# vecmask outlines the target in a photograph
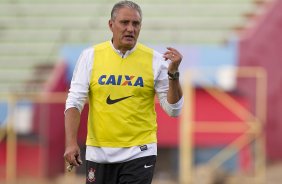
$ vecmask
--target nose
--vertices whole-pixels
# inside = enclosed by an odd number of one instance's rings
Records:
[[[134,31],[134,26],[132,24],[128,24],[127,29],[127,31],[132,32]]]

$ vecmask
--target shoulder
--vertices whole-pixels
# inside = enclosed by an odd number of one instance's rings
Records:
[[[145,53],[152,54],[154,58],[155,59],[159,60],[163,60],[162,54],[155,50],[147,46],[140,43],[138,43],[137,48],[141,51]]]
[[[143,54],[153,54],[154,50],[151,48],[143,44],[139,43],[137,43],[137,49],[141,52],[143,52]]]
[[[87,47],[89,48],[85,48],[82,52],[80,56],[80,59],[78,60],[88,60],[92,58],[93,58],[94,52],[94,51],[93,47]]]
[[[110,41],[106,41],[99,44],[95,45],[94,45],[92,49],[96,50],[94,51],[109,49],[107,48],[111,48],[111,46]]]
[[[94,56],[94,51],[93,47],[87,47],[89,48],[85,48],[81,53],[78,59],[77,63],[80,67],[85,66],[89,67],[93,64],[92,63]]]
[[[155,50],[153,50],[154,60],[163,61],[164,60],[163,55],[159,52]]]
[[[142,54],[148,54],[152,55],[153,59],[153,62],[163,62],[164,60],[163,55],[157,51],[147,46],[140,43],[138,43],[137,47],[140,52],[141,50]]]
[[[93,47],[87,47],[89,48],[85,48],[82,52],[82,55],[88,56],[89,55],[93,55],[94,49]]]
[[[169,62],[169,61],[164,59],[163,56],[164,55],[159,52],[155,50],[153,52],[153,64],[155,69],[158,70],[166,70],[168,66]]]

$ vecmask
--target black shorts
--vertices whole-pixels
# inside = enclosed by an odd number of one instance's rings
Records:
[[[89,161],[86,161],[86,184],[151,184],[153,176],[155,166],[156,162],[156,155],[138,158],[127,162],[119,163],[102,164]]]

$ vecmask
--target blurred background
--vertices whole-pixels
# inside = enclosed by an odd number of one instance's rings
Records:
[[[184,56],[180,70],[185,96],[185,104],[181,118],[170,118],[162,111],[157,101],[159,154],[153,184],[191,184],[255,183],[280,184],[282,180],[282,121],[282,103],[281,99],[282,83],[281,65],[282,51],[282,0],[136,0],[143,10],[143,23],[139,41],[161,52],[168,46],[176,47]],[[6,184],[37,183],[47,184],[76,183],[84,183],[84,165],[70,173],[65,172],[64,154],[64,105],[72,74],[77,58],[82,50],[95,44],[111,39],[111,33],[108,28],[110,12],[115,0],[0,0],[0,183]],[[86,119],[88,109],[87,104],[83,111],[79,139],[83,156],[85,149]]]

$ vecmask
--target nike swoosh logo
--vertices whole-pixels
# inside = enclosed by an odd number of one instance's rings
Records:
[[[153,166],[154,165],[144,165],[144,168],[149,168]]]
[[[110,94],[107,98],[106,103],[110,105],[114,104],[121,101],[126,99],[132,97],[133,95],[120,98],[115,99],[111,99],[110,96]]]

